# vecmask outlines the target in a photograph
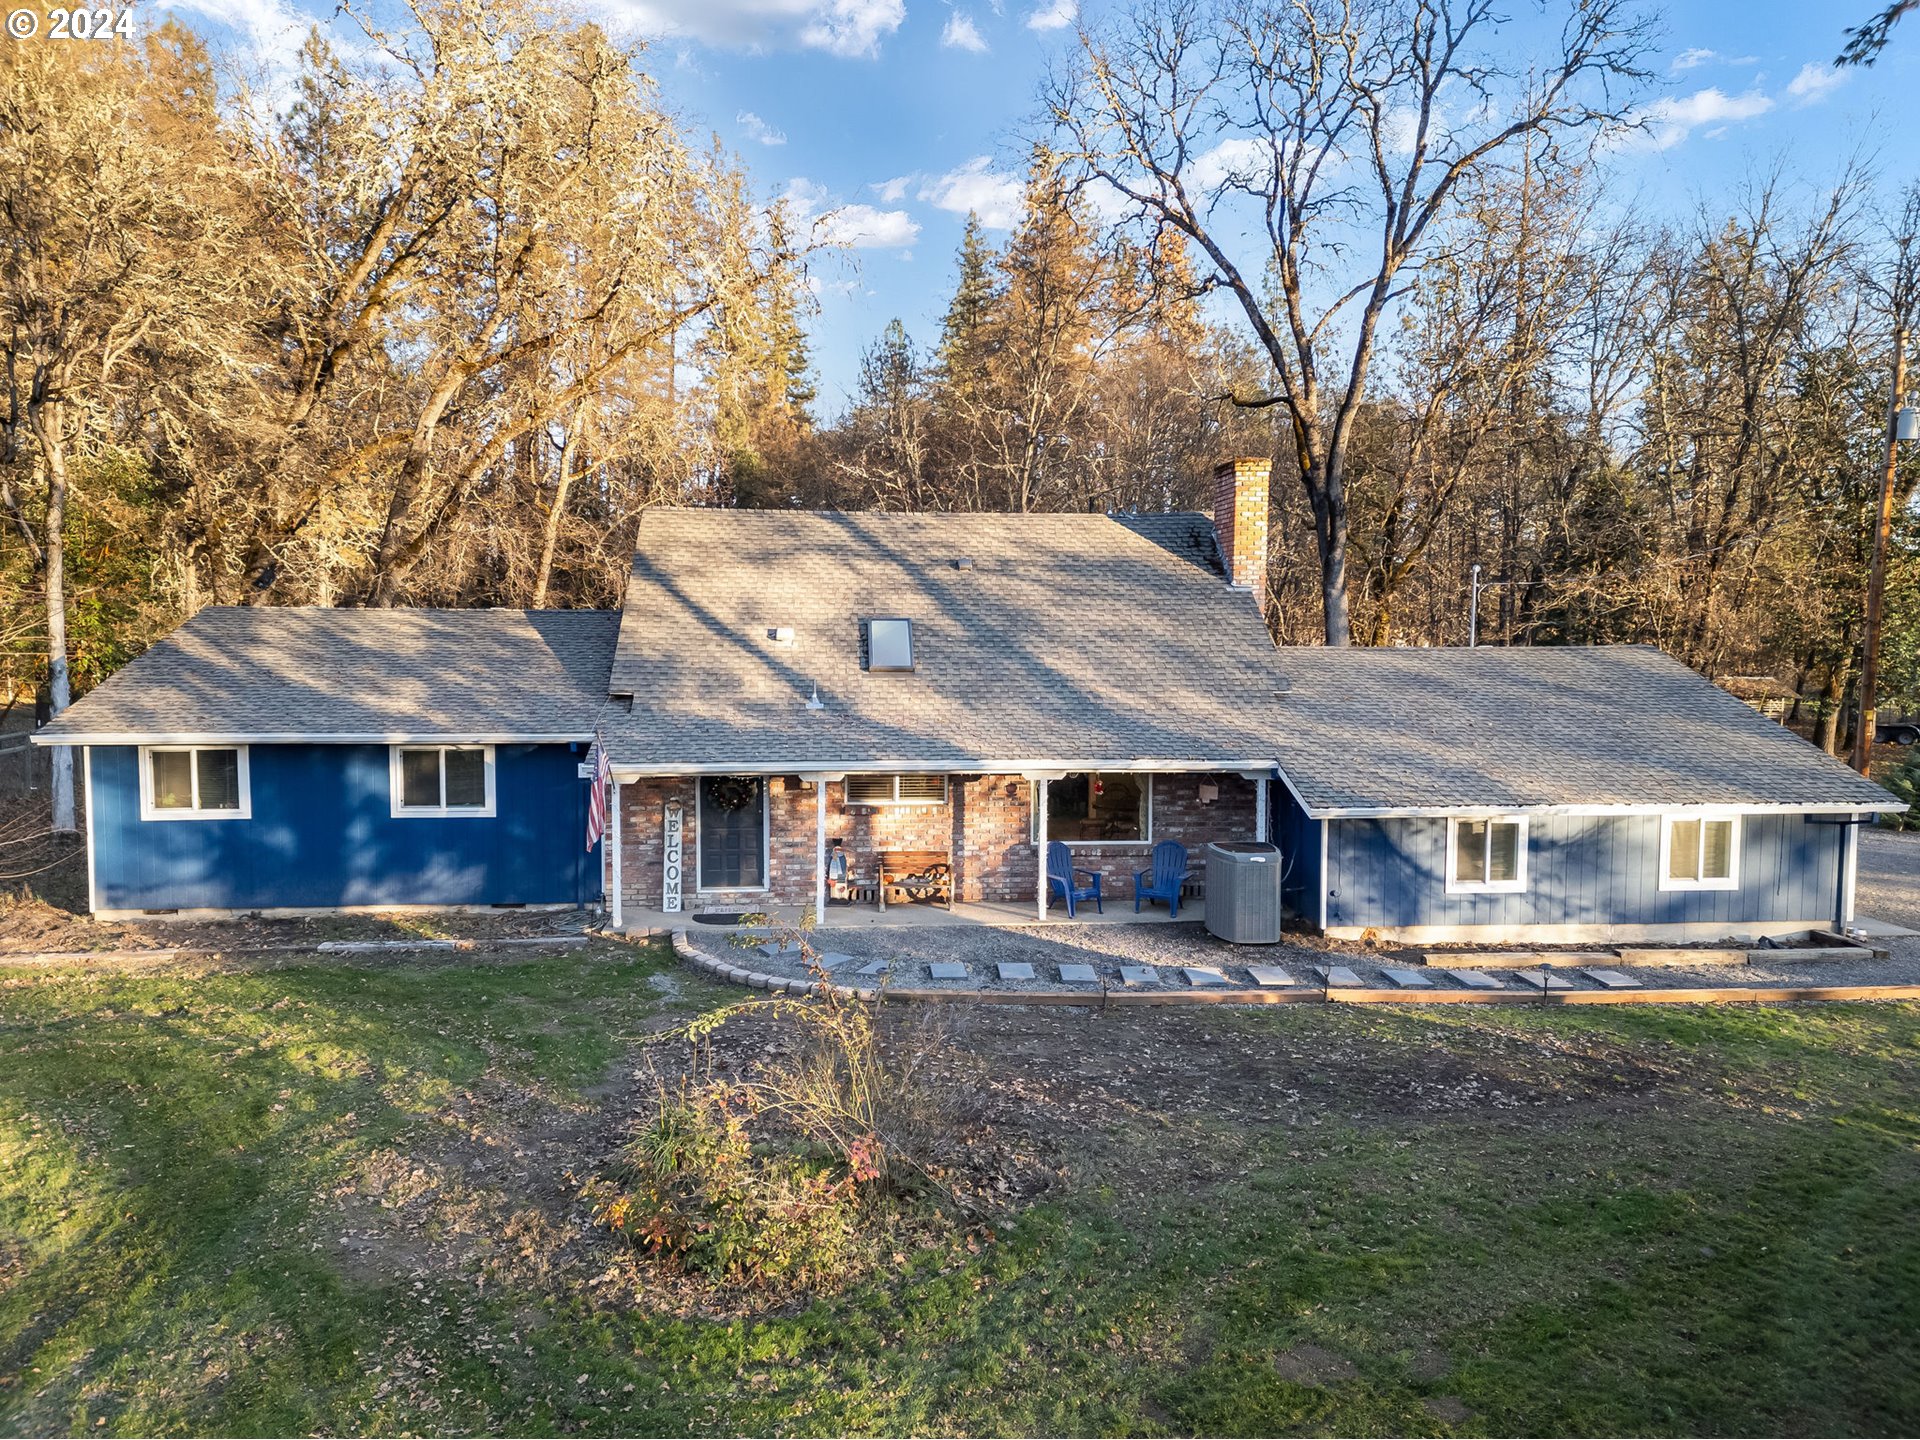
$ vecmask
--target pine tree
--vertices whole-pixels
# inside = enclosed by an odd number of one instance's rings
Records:
[[[978,214],[970,211],[957,257],[958,281],[944,320],[937,355],[938,379],[943,389],[963,393],[977,383],[989,354],[989,322],[1001,296],[994,275],[995,252],[986,240]]]

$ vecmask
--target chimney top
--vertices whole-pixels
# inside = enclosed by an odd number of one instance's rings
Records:
[[[1222,558],[1230,585],[1253,592],[1264,613],[1268,550],[1271,460],[1260,457],[1240,457],[1220,461],[1215,468],[1214,524]]]

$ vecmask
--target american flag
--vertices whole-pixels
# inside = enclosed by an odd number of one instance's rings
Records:
[[[601,839],[605,831],[607,818],[607,792],[612,778],[603,743],[597,733],[590,749],[589,760],[593,767],[593,780],[590,795],[586,834],[586,850],[590,852]]]

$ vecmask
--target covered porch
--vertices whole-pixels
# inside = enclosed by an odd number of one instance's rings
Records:
[[[827,929],[885,926],[1165,923],[1171,918],[1164,900],[1134,909],[1134,876],[1153,867],[1155,847],[1171,840],[1185,848],[1188,878],[1180,888],[1180,922],[1204,920],[1204,846],[1210,841],[1267,839],[1271,770],[1250,765],[1233,769],[1138,765],[1098,769],[1012,765],[974,772],[815,770],[781,774],[627,775],[618,771],[607,846],[609,907],[614,928],[629,930],[737,923],[739,914],[765,914],[790,925],[811,911]],[[1063,845],[1078,889],[1100,888],[1100,904],[1081,897],[1071,918],[1045,861]],[[894,883],[905,872],[915,883]]]

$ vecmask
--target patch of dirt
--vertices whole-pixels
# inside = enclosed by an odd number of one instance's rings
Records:
[[[1337,1353],[1310,1343],[1300,1343],[1274,1357],[1274,1368],[1281,1378],[1295,1384],[1310,1386],[1323,1386],[1355,1378],[1359,1372],[1353,1363]]]
[[[1452,1372],[1452,1362],[1445,1353],[1430,1345],[1423,1345],[1415,1353],[1408,1367],[1409,1373],[1414,1380],[1425,1383],[1436,1382]]]
[[[1453,1396],[1435,1396],[1422,1399],[1422,1406],[1436,1418],[1449,1425],[1456,1426],[1462,1425],[1472,1420],[1475,1414],[1462,1400]]]

